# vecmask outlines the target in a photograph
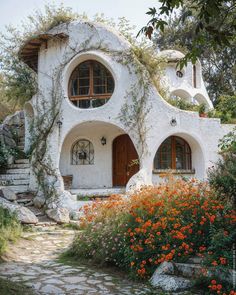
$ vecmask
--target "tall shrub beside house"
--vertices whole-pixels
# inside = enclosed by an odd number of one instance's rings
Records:
[[[114,197],[105,202],[95,202],[91,207],[87,207],[85,216],[82,226],[83,231],[79,234],[70,250],[70,254],[78,257],[83,257],[99,263],[110,263],[128,271],[133,276],[143,279],[149,278],[153,273],[159,264],[165,261],[186,262],[190,256],[199,256],[204,258],[206,266],[215,267],[225,270],[232,268],[233,260],[231,247],[236,236],[235,224],[236,220],[235,213],[232,208],[224,205],[217,196],[206,184],[195,181],[172,180],[157,187],[148,187],[128,198]],[[224,288],[230,287],[227,282]],[[225,248],[222,252],[222,242]],[[226,282],[221,281],[222,285]]]
[[[220,198],[232,202],[236,207],[236,128],[233,131],[224,136],[219,145],[220,149],[220,155],[223,157],[217,161],[216,165],[209,170],[208,177],[210,185],[214,188]]]

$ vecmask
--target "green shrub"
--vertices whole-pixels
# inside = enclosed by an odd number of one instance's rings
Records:
[[[176,107],[182,110],[193,111],[199,112],[198,111],[198,106],[188,102],[185,100],[179,97],[175,97],[177,98],[171,98],[167,99],[167,102],[171,104],[171,105]]]
[[[18,156],[19,152],[19,151],[17,147],[15,148],[11,148],[4,146],[0,143],[0,170],[2,170],[6,168],[7,168],[9,157],[13,156],[16,157]]]
[[[220,151],[220,155],[223,157],[217,161],[215,166],[209,169],[208,176],[209,182],[211,186],[215,189],[219,197],[228,201],[232,201],[236,206],[236,128],[233,131],[224,136],[219,145]]]
[[[10,213],[7,209],[0,207],[0,256],[4,253],[7,247],[9,241],[15,241],[20,237],[21,233],[21,226],[15,215]]]

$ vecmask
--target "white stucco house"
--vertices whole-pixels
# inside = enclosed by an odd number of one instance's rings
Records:
[[[32,139],[32,129],[36,128],[35,121],[41,117],[43,112],[51,107],[52,99],[56,97],[59,108],[59,114],[47,138],[47,148],[45,155],[50,157],[50,165],[56,172],[58,180],[52,184],[62,192],[67,189],[74,193],[81,191],[118,189],[127,190],[144,185],[158,184],[161,173],[171,170],[175,174],[202,179],[206,178],[208,168],[218,160],[218,141],[234,127],[221,124],[219,119],[199,117],[198,112],[183,111],[168,104],[161,96],[150,80],[147,90],[139,89],[140,81],[140,74],[136,70],[132,61],[124,61],[124,54],[130,51],[131,44],[119,33],[105,25],[82,21],[78,21],[56,27],[47,33],[35,37],[28,41],[21,49],[19,54],[22,60],[37,72],[38,78],[39,92],[25,106],[26,129],[25,138],[25,151],[29,149]],[[171,95],[181,97],[189,102],[196,104],[204,102],[209,110],[213,107],[205,87],[201,72],[201,65],[198,61],[195,66],[190,63],[181,71],[176,71],[176,64],[184,55],[179,51],[167,50],[156,54],[167,61],[161,80],[163,84],[167,86]],[[146,128],[140,127],[135,120],[139,114],[132,105],[136,100],[136,108],[144,96],[146,113],[141,117]],[[38,186],[37,180],[32,168],[30,179],[30,190],[37,190]],[[63,179],[72,183],[67,183],[65,188]],[[125,118],[130,115],[130,123]],[[140,135],[136,127],[144,133]]]

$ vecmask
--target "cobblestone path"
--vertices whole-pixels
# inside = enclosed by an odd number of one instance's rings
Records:
[[[64,230],[60,229],[46,230],[43,228],[40,230],[32,233],[28,232],[23,234],[23,238],[16,244],[11,246],[5,258],[6,262],[0,264],[0,277],[8,279],[16,282],[20,282],[34,289],[36,294],[57,294],[61,295],[66,294],[74,295],[85,294],[107,294],[111,295],[116,294],[130,294],[134,295],[151,294],[148,286],[130,281],[119,274],[96,269],[96,270],[84,265],[76,266],[70,266],[57,262],[58,255],[65,250],[72,242],[74,235],[74,230]]]

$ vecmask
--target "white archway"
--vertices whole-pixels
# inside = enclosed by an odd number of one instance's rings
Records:
[[[59,167],[61,175],[65,177],[66,176],[73,175],[72,185],[72,189],[91,189],[110,188],[113,186],[112,171],[112,144],[114,139],[118,136],[124,134],[128,134],[123,129],[113,124],[100,121],[91,121],[87,122],[81,123],[71,129],[64,138],[60,154]],[[78,139],[86,139],[92,143],[94,150],[94,159],[93,163],[86,165],[73,165],[71,162],[71,147]],[[106,143],[102,142],[102,138],[105,138]],[[132,139],[131,140],[135,147],[135,145]]]
[[[153,162],[151,163],[154,163],[154,159],[157,152],[160,146],[164,141],[166,139],[171,136],[177,136],[184,139],[189,145],[191,149],[192,169],[195,172],[189,175],[194,178],[203,179],[204,179],[206,175],[205,158],[205,151],[202,143],[200,139],[194,134],[189,134],[181,131],[173,133],[169,133],[168,135],[164,136],[158,140],[155,146],[152,150],[152,156]],[[158,174],[153,174],[153,184],[157,184],[160,180]]]
[[[171,97],[176,98],[174,97],[179,97],[183,99],[187,102],[192,103],[192,97],[189,92],[183,89],[178,89],[173,91],[172,91],[170,95]]]

